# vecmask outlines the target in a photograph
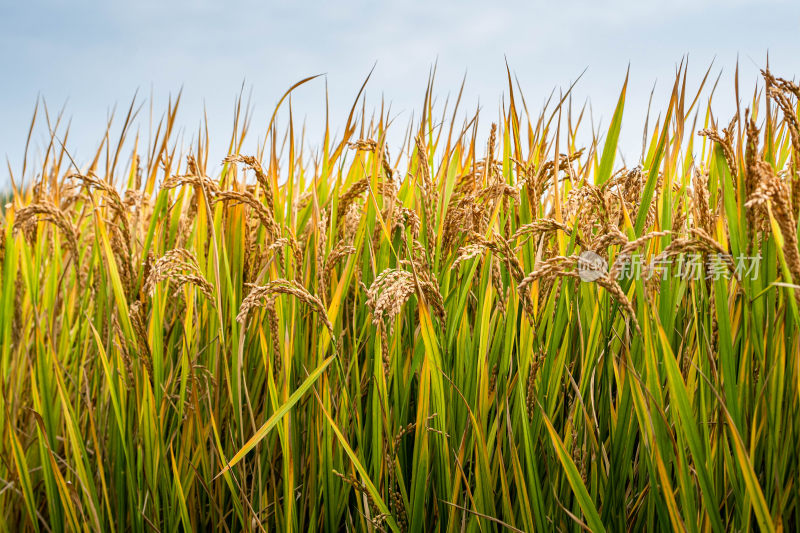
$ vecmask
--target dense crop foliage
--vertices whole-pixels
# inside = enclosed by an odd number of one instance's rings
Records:
[[[575,141],[589,119],[565,97],[532,118],[510,76],[507,102],[485,141],[478,138],[478,115],[457,123],[455,109],[436,109],[428,88],[420,120],[410,127],[396,154],[385,145],[388,117],[354,108],[339,139],[327,133],[313,154],[293,121],[270,120],[262,151],[240,154],[249,119],[239,111],[221,174],[209,176],[208,131],[186,153],[174,138],[176,101],[147,143],[131,132],[133,105],[118,138],[107,134],[93,161],[79,168],[60,143],[58,122],[47,119],[54,136],[41,168],[24,170],[29,186],[15,186],[2,217],[0,248],[0,429],[0,530],[444,531],[684,529],[694,531],[800,528],[800,255],[796,233],[800,204],[798,86],[765,73],[763,83],[732,120],[716,118],[687,85],[683,69],[658,120],[651,118],[639,167],[621,168],[616,155],[627,82],[609,126],[582,150]],[[580,253],[597,253],[589,282]],[[680,270],[688,258],[699,259],[697,277]],[[744,256],[759,259],[756,271],[737,268]],[[645,262],[640,275],[623,276],[636,259]]]

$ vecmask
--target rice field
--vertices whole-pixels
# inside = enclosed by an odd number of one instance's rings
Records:
[[[708,73],[699,87],[689,87],[682,67],[667,102],[653,102],[639,165],[623,167],[617,153],[628,79],[603,131],[592,131],[588,112],[565,96],[531,111],[513,82],[497,117],[434,104],[433,85],[396,146],[387,142],[388,112],[364,109],[359,95],[339,136],[329,127],[313,152],[288,110],[290,88],[261,135],[261,150],[241,152],[253,120],[240,106],[226,153],[209,153],[209,131],[201,129],[188,147],[175,134],[178,97],[149,136],[134,131],[136,104],[105,136],[91,161],[74,161],[64,147],[62,117],[42,116],[53,135],[42,162],[15,173],[0,224],[0,387],[0,531],[451,531],[795,531],[800,525],[800,255],[797,236],[800,211],[800,86],[766,72],[751,94],[716,84]],[[716,116],[700,89],[734,92],[741,105],[733,118]]]

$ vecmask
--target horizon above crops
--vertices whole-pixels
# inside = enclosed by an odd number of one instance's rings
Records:
[[[732,88],[738,55],[741,86],[752,87],[769,51],[771,68],[777,72],[794,72],[800,52],[800,4],[791,1],[726,3],[681,1],[668,3],[618,1],[599,6],[586,1],[557,6],[513,3],[487,9],[475,3],[458,6],[413,2],[381,8],[365,2],[346,2],[328,6],[274,2],[264,6],[249,2],[218,6],[213,3],[145,2],[123,7],[91,3],[32,2],[6,5],[0,13],[0,69],[11,82],[0,85],[0,157],[8,159],[15,176],[21,168],[27,130],[38,96],[45,99],[52,115],[65,106],[65,120],[72,120],[67,148],[81,165],[90,161],[110,111],[116,104],[118,120],[138,89],[138,102],[146,104],[136,123],[143,137],[150,133],[150,96],[157,121],[168,100],[183,89],[182,105],[175,124],[188,147],[207,114],[210,130],[229,135],[231,126],[231,110],[243,84],[246,96],[252,89],[253,128],[247,151],[254,152],[275,104],[286,89],[304,77],[325,72],[326,76],[292,94],[294,121],[307,124],[306,141],[313,147],[320,147],[327,86],[333,131],[341,131],[352,101],[371,67],[376,66],[365,92],[369,109],[378,107],[383,96],[391,105],[395,121],[389,132],[389,146],[398,144],[413,113],[420,107],[430,67],[437,63],[435,90],[437,107],[455,98],[466,72],[462,111],[470,114],[480,103],[484,112],[494,116],[507,92],[505,60],[516,77],[532,113],[537,113],[552,90],[563,91],[585,71],[572,93],[574,107],[590,101],[595,128],[602,134],[610,119],[628,63],[632,70],[619,149],[629,163],[638,157],[650,92],[655,84],[653,113],[663,112],[677,65],[688,55],[690,86],[698,83],[713,60],[712,78],[723,72],[713,110],[726,117],[736,108]],[[41,123],[33,133],[29,157],[41,158],[50,138],[47,127]],[[3,166],[0,187],[8,186],[8,170]],[[226,150],[223,144],[211,144],[212,153]],[[489,122],[484,120],[482,134],[488,135]],[[583,138],[592,138],[588,121]],[[112,136],[122,127],[117,119]]]

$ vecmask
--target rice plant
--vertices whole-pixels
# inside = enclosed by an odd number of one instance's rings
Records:
[[[64,127],[48,116],[52,139],[41,164],[13,176],[0,227],[0,378],[0,531],[449,531],[796,530],[800,525],[800,256],[797,233],[800,210],[800,86],[769,73],[732,118],[715,116],[699,88],[688,88],[683,67],[657,121],[650,120],[639,165],[625,169],[616,156],[627,87],[626,79],[609,127],[578,147],[589,117],[566,96],[533,115],[509,75],[508,96],[486,139],[478,134],[485,117],[435,105],[430,83],[417,121],[409,125],[399,146],[387,146],[388,114],[354,105],[339,137],[327,127],[314,152],[293,120],[271,119],[258,153],[241,153],[251,118],[239,110],[226,154],[209,154],[207,130],[187,149],[174,136],[178,101],[172,102],[148,143],[132,131],[136,106],[131,105],[119,137],[106,134],[91,161],[74,162],[61,142]]]

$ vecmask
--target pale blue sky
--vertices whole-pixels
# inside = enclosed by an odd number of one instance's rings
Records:
[[[696,82],[715,57],[713,75],[723,71],[714,109],[727,120],[733,108],[732,74],[739,56],[743,97],[749,97],[768,50],[773,71],[788,78],[800,74],[800,2],[796,1],[579,1],[511,3],[410,1],[393,3],[351,1],[331,2],[178,2],[145,0],[136,2],[3,2],[0,12],[0,156],[9,158],[15,174],[19,172],[27,129],[37,96],[45,97],[52,114],[66,102],[66,115],[72,122],[68,147],[79,162],[85,162],[103,133],[108,112],[116,103],[121,116],[137,88],[143,102],[153,93],[156,112],[163,112],[167,98],[184,87],[179,121],[189,142],[207,109],[212,139],[212,161],[222,160],[230,128],[233,104],[243,81],[254,102],[252,143],[262,134],[277,99],[294,82],[311,74],[326,73],[334,128],[341,127],[358,88],[373,64],[378,63],[367,89],[368,103],[390,100],[400,131],[420,104],[430,66],[438,60],[436,88],[440,100],[455,94],[466,71],[465,108],[474,109],[480,99],[485,123],[495,118],[506,87],[505,58],[519,79],[532,112],[537,110],[553,88],[565,88],[588,66],[573,95],[579,104],[590,96],[595,122],[608,123],[629,62],[631,75],[621,146],[627,160],[637,160],[647,102],[654,81],[656,110],[661,110],[678,62],[688,53],[691,79]],[[307,118],[312,135],[323,117],[325,81],[318,80],[298,90],[292,99],[295,118]],[[31,155],[35,161],[46,141],[46,128],[40,127],[33,136]],[[148,127],[147,106],[140,116],[143,135]],[[4,164],[0,182],[6,182],[8,173]]]

